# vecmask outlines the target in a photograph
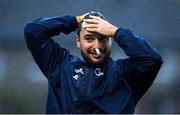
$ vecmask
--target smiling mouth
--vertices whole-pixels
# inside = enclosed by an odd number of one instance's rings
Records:
[[[98,48],[94,48],[94,49],[89,51],[89,55],[90,54],[95,58],[101,58],[102,57],[102,53],[103,55],[105,51],[102,49]]]

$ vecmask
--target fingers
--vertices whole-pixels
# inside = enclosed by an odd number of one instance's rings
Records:
[[[95,24],[83,22],[82,27],[85,28],[97,28],[97,24]]]
[[[94,16],[90,16],[90,19],[83,19],[84,22],[91,23],[96,23],[94,24],[100,23],[98,22],[102,19],[100,17]]]
[[[100,17],[94,16],[90,16],[90,19],[83,19],[82,27],[86,29],[87,31],[92,32],[98,32],[99,30],[100,25],[101,21],[102,21]]]
[[[97,32],[98,26],[99,25],[95,24],[83,22],[82,25],[82,27],[86,29],[87,31],[92,32]]]
[[[90,15],[90,18],[100,20],[98,19],[102,19],[99,17]]]
[[[98,24],[98,21],[95,19],[84,19],[83,22],[90,23]]]
[[[92,32],[98,32],[98,28],[86,28],[87,31]]]

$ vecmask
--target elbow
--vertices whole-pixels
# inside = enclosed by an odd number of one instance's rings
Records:
[[[32,32],[33,28],[32,24],[31,23],[27,23],[29,24],[26,24],[24,28],[24,31],[25,39],[27,35]]]
[[[159,55],[154,56],[154,65],[161,67],[162,63],[163,65],[163,60],[161,55],[157,54]]]
[[[39,34],[40,36],[42,32],[41,31],[39,27],[38,29],[38,26],[34,23],[27,23],[24,28],[24,36],[26,40],[26,41],[30,41],[29,40],[38,38]]]
[[[30,25],[33,25],[29,23],[25,25],[24,30],[24,36],[26,40],[31,37],[28,37],[31,35],[32,31],[32,26]]]
[[[24,30],[24,36],[26,43],[28,49],[29,49],[32,43],[33,41],[34,43],[34,39],[35,41],[33,30],[34,32],[32,23],[29,23],[25,25]]]

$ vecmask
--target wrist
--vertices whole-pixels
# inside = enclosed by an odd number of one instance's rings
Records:
[[[81,16],[76,16],[77,23],[80,24],[81,20]]]
[[[113,26],[111,34],[111,37],[113,37],[118,28],[119,27]]]

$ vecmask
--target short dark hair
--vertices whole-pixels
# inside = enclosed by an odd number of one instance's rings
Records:
[[[79,37],[80,36],[80,32],[82,28],[82,25],[83,19],[90,19],[90,16],[95,16],[99,17],[103,19],[105,19],[103,15],[99,12],[94,12],[90,11],[92,12],[88,12],[86,16],[85,14],[85,16],[80,23],[76,31],[77,36]]]

